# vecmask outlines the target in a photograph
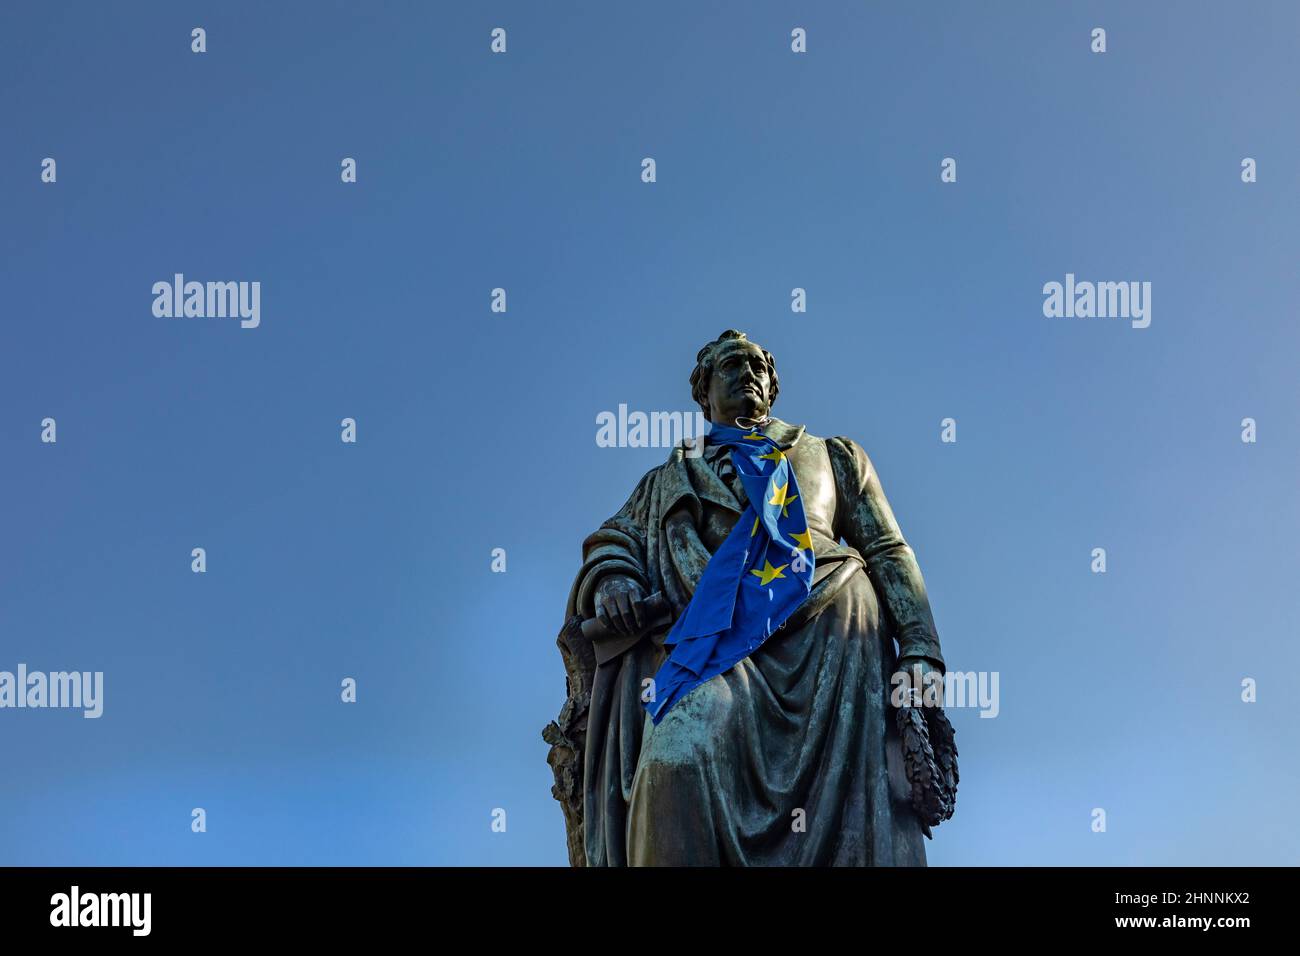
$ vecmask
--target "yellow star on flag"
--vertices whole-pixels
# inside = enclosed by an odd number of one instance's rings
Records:
[[[777,448],[766,454],[758,456],[761,459],[766,459],[774,461],[774,463],[778,463],[785,458],[784,452],[781,449]]]
[[[750,573],[760,577],[760,583],[763,587],[770,583],[773,579],[785,577],[781,572],[789,565],[783,565],[774,568],[770,560],[766,560],[764,570],[753,569]]]
[[[792,538],[801,550],[813,551],[813,546],[810,532],[807,528],[801,533],[793,534]]]
[[[759,527],[760,519],[758,516],[756,516],[753,527],[751,531],[751,537],[755,536]]]
[[[800,497],[798,495],[788,496],[789,481],[779,487],[776,487],[774,481],[772,487],[773,493],[773,497],[769,500],[768,504],[780,506],[782,509],[782,517],[788,517],[788,506]]]

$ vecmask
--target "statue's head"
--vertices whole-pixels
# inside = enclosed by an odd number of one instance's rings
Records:
[[[733,425],[737,417],[760,418],[768,414],[778,395],[779,387],[774,358],[771,353],[749,341],[744,333],[733,329],[723,332],[718,338],[704,346],[697,354],[697,364],[690,377],[693,398],[699,404],[708,420],[716,424]]]

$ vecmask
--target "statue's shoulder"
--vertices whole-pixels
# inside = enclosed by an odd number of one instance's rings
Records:
[[[667,459],[662,463],[654,466],[644,473],[635,486],[632,497],[647,497],[653,494],[656,488],[667,483],[677,483],[683,480],[682,463],[693,455],[682,445],[671,447]]]
[[[841,453],[851,454],[858,452],[865,454],[865,450],[858,442],[851,438],[846,436],[834,436],[823,439],[829,448],[834,448]]]
[[[705,446],[705,436],[701,434],[696,436],[683,438],[670,447],[666,461],[647,472],[647,476],[672,468],[676,465],[688,459],[702,457]]]
[[[628,495],[625,502],[613,520],[623,517],[629,517],[639,520],[648,513],[655,498],[660,476],[667,465],[658,465],[646,472],[637,482]]]
[[[651,488],[663,473],[670,468],[673,460],[671,454],[668,461],[652,467],[644,473],[635,486],[639,489],[646,489]]]
[[[862,445],[853,439],[845,436],[835,436],[824,440],[831,464],[842,487],[851,488],[861,487],[872,472],[871,461]]]
[[[831,440],[801,429],[797,435],[785,445],[789,453],[799,460],[806,461],[821,460],[829,456]]]

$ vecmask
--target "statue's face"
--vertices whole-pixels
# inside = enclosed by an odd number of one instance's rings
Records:
[[[770,407],[771,382],[767,363],[761,348],[747,341],[728,342],[715,355],[708,391],[708,399],[711,412],[709,419],[715,423],[732,425],[737,417],[758,418],[766,415]]]

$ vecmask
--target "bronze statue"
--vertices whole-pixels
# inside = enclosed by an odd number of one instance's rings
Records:
[[[726,448],[707,444],[701,456],[675,447],[666,462],[646,473],[622,508],[586,540],[558,642],[568,671],[568,699],[558,719],[545,729],[574,865],[925,865],[923,834],[951,814],[957,772],[951,728],[942,714],[891,707],[891,677],[905,669],[913,676],[943,673],[944,663],[919,566],[899,530],[868,455],[850,438],[820,438],[768,415],[779,390],[774,358],[739,332],[730,329],[700,350],[690,379],[693,395],[712,424],[750,429],[773,440],[795,472],[815,561],[810,593],[784,625],[740,662],[689,691],[655,725],[643,707],[643,690],[665,659],[664,637],[688,604],[706,566],[749,503]]]

